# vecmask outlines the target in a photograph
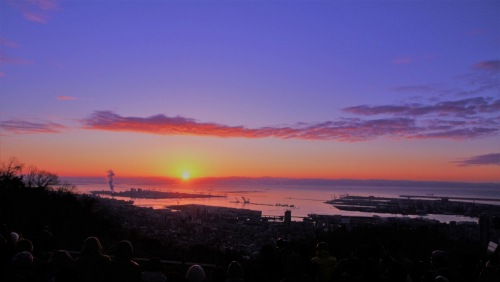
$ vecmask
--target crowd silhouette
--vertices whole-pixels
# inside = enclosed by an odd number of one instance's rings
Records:
[[[73,281],[78,282],[108,281],[141,282],[165,281],[194,282],[249,282],[253,281],[274,282],[345,282],[356,281],[405,282],[414,281],[469,282],[500,281],[500,266],[498,250],[488,256],[484,264],[477,255],[464,255],[459,266],[449,266],[447,251],[437,249],[430,254],[428,267],[422,267],[421,262],[413,262],[404,256],[401,243],[392,239],[386,246],[370,247],[363,245],[354,249],[350,257],[336,259],[335,254],[335,247],[323,242],[317,243],[315,254],[308,254],[309,246],[303,243],[290,249],[284,240],[278,240],[275,245],[266,245],[250,258],[239,257],[225,265],[213,266],[188,265],[184,264],[167,268],[159,258],[153,257],[148,260],[134,261],[134,253],[132,244],[124,239],[114,246],[107,256],[97,237],[90,237],[85,240],[80,252],[71,254],[64,250],[55,250],[36,254],[36,247],[31,240],[9,230],[3,224],[0,236],[0,281],[55,282]]]
[[[142,237],[134,230],[122,230],[119,219],[112,216],[92,198],[81,195],[78,199],[69,184],[56,187],[49,186],[59,183],[57,177],[50,173],[34,169],[30,170],[45,181],[27,182],[21,172],[23,165],[14,158],[0,167],[0,224],[0,241],[0,281],[53,282],[155,281],[188,282],[359,282],[428,282],[432,281],[449,282],[500,282],[499,248],[490,253],[480,251],[477,243],[452,241],[426,226],[411,228],[400,226],[373,226],[348,230],[344,228],[323,235],[318,228],[315,239],[298,242],[289,242],[279,239],[272,244],[263,245],[258,252],[243,256],[232,248],[221,247],[218,243],[185,247],[147,237]],[[140,258],[134,257],[134,247],[133,241]],[[159,257],[166,259],[176,259],[182,261],[162,261]],[[187,263],[185,259],[191,259],[197,263]]]

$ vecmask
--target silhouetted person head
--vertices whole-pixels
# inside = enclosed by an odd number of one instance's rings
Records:
[[[107,256],[102,254],[103,249],[98,239],[94,237],[88,237],[83,246],[79,257],[74,260],[73,267],[77,272],[81,282],[93,282],[99,280],[103,277],[104,265],[108,263],[111,259]]]
[[[317,252],[322,251],[329,251],[329,245],[325,242],[321,242],[317,244],[316,249]]]
[[[11,263],[10,264],[12,268],[17,268],[15,269],[22,268],[28,268],[32,266],[33,262],[33,256],[28,252],[24,251],[18,253],[11,259]]]
[[[17,253],[25,251],[31,253],[32,253],[33,249],[33,245],[31,241],[27,239],[20,239],[16,245],[16,251]]]
[[[91,237],[87,238],[80,253],[81,256],[85,255],[102,254],[103,250],[103,249],[99,241],[96,237]]]
[[[13,242],[16,243],[17,243],[20,237],[16,232],[11,232],[10,235],[12,239]]]
[[[115,255],[116,259],[121,260],[131,260],[133,256],[133,249],[132,244],[128,241],[124,240],[124,241],[119,242],[115,251]]]
[[[229,265],[227,273],[227,279],[242,279],[244,274],[244,272],[243,268],[238,262],[234,261],[232,261]]]
[[[153,257],[145,264],[144,271],[157,272],[163,272],[166,270],[159,258],[155,257]]]
[[[201,282],[205,280],[205,273],[202,267],[198,265],[192,265],[187,272],[186,277],[186,279],[190,282]]]

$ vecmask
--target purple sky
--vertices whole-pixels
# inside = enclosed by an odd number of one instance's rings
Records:
[[[499,164],[484,162],[469,166],[462,160],[498,153],[500,149],[500,1],[372,1],[337,2],[317,1],[73,1],[0,1],[0,77],[2,102],[0,106],[0,160],[16,155],[21,160],[67,175],[98,175],[111,167],[119,175],[139,175],[178,176],[184,171],[191,171],[194,176],[249,176],[389,178],[433,180],[500,181]],[[145,163],[148,169],[133,170],[127,162]],[[122,155],[133,150],[129,158]],[[47,151],[53,152],[47,161]]]

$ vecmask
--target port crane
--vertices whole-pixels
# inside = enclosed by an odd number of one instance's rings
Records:
[[[250,199],[245,199],[245,197],[242,197],[243,203],[246,204],[250,203]]]

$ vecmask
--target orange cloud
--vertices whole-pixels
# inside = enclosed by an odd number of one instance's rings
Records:
[[[67,96],[58,96],[57,99],[60,100],[74,100],[79,98]]]
[[[498,134],[497,119],[486,119],[474,122],[464,123],[435,118],[423,119],[417,115],[413,115],[413,117],[397,116],[376,119],[340,118],[334,121],[328,121],[320,123],[298,123],[294,126],[250,128],[242,126],[230,126],[222,124],[199,122],[193,119],[181,117],[170,117],[163,115],[158,115],[145,118],[137,117],[124,117],[109,111],[95,111],[90,117],[81,121],[85,129],[125,132],[131,132],[164,135],[188,135],[207,136],[227,138],[268,138],[318,140],[330,140],[351,142],[372,140],[382,137],[401,139],[428,139],[443,138],[464,140],[492,136]],[[351,108],[343,109],[347,112],[364,115],[374,115],[386,113],[397,114],[404,113],[408,110],[404,106],[396,107],[385,106],[379,107],[359,106]],[[500,111],[496,106],[497,102],[482,104],[485,112]],[[420,107],[428,111],[421,115],[429,114],[427,107]]]
[[[371,140],[383,135],[404,136],[416,131],[413,119],[395,118],[371,120],[363,120],[354,118],[310,124],[302,123],[296,126],[276,127],[246,128],[242,126],[231,126],[214,123],[201,123],[189,118],[179,117],[168,117],[164,115],[158,115],[146,118],[134,117],[124,117],[109,111],[96,111],[87,119],[82,120],[85,129],[132,132],[146,133],[164,135],[193,135],[219,137],[264,138],[271,137],[285,139],[328,140],[346,141],[350,142]]]

